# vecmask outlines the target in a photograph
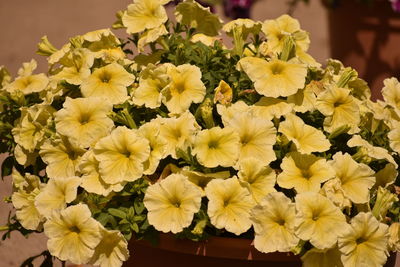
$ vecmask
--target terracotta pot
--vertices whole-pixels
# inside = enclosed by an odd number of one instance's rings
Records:
[[[374,99],[381,98],[380,92],[383,86],[383,79],[394,76],[400,77],[400,14],[393,11],[388,0],[378,0],[371,6],[359,3],[355,0],[342,0],[337,7],[329,10],[329,29],[331,48],[331,57],[341,60],[346,66],[350,66],[356,69],[361,77],[367,81],[371,88]]]

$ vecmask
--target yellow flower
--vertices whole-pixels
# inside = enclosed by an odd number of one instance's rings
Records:
[[[305,78],[307,74],[307,70],[306,66],[299,64],[282,61],[278,59],[273,59],[269,62],[263,59],[254,57],[246,57],[241,59],[238,63],[243,71],[245,72],[254,83],[254,87],[257,92],[262,95],[276,98],[282,96],[287,96],[295,94],[300,89],[304,88],[305,82]]]
[[[262,163],[266,165],[275,160],[276,156],[273,147],[276,141],[276,129],[271,121],[260,117],[255,117],[248,113],[243,113],[241,114],[236,114],[229,122],[228,126],[238,133],[240,140],[240,148],[239,161],[253,157],[258,158]]]
[[[341,152],[337,152],[333,157],[331,164],[334,169],[336,173],[336,177],[340,180],[342,188],[345,194],[352,202],[360,204],[365,203],[369,201],[369,194],[370,190],[375,183],[374,171],[367,165],[361,163],[357,163],[348,153],[342,154]]]
[[[232,102],[233,92],[232,88],[223,80],[221,80],[219,84],[214,90],[214,103],[218,103],[217,102],[223,105],[227,105],[231,103]]]
[[[47,164],[46,171],[48,177],[54,178],[58,178],[75,176],[81,156],[85,153],[84,149],[77,147],[69,143],[67,139],[63,137],[60,137],[53,140],[46,140],[44,144],[40,147],[40,151],[39,153],[43,161]]]
[[[50,178],[45,187],[41,191],[38,195],[35,200],[35,205],[38,210],[43,217],[49,218],[54,210],[61,210],[66,208],[67,203],[70,203],[76,199],[77,195],[77,190],[81,182],[81,178],[74,176],[73,177],[57,178]]]
[[[118,192],[122,190],[125,184],[125,182],[113,184],[109,184],[104,181],[99,172],[99,162],[94,158],[93,150],[90,150],[84,154],[81,159],[79,166],[79,170],[82,175],[81,178],[81,187],[87,191],[87,192],[105,196],[109,195],[112,192]]]
[[[276,191],[274,187],[276,182],[276,175],[274,170],[267,166],[261,161],[257,158],[248,158],[239,162],[239,169],[238,176],[241,183],[248,188],[256,202],[258,203],[267,195],[272,192]]]
[[[314,84],[310,83],[303,89],[297,90],[299,91],[295,94],[290,96],[288,96],[287,102],[290,104],[294,104],[293,110],[297,112],[301,112],[304,113],[308,111],[314,111],[317,99],[317,98],[313,90],[313,88]]]
[[[395,152],[400,153],[400,128],[397,128],[397,127],[393,129],[388,133],[389,142],[390,146]]]
[[[91,213],[88,207],[83,204],[77,204],[60,211],[59,213],[56,212],[48,219],[44,225],[44,230],[45,234],[49,239],[47,242],[47,246],[51,254],[64,261],[68,260],[75,264],[83,264],[88,263],[95,251],[95,247],[101,242],[101,224],[91,217]]]
[[[322,131],[315,128],[304,123],[302,119],[293,114],[288,114],[285,121],[280,123],[279,127],[278,132],[282,133],[291,141],[295,144],[297,149],[300,153],[309,154],[312,152],[323,152],[328,150],[331,145],[329,141],[325,136]]]
[[[375,174],[376,181],[374,187],[378,187],[380,186],[384,188],[387,187],[395,182],[396,178],[398,175],[398,171],[397,171],[395,166],[391,163],[387,163],[384,168],[375,173]]]
[[[200,131],[197,135],[194,142],[193,155],[196,155],[198,162],[204,166],[209,168],[213,168],[218,166],[229,167],[234,165],[238,159],[240,151],[240,138],[238,134],[231,128],[227,128],[213,127],[213,128]]]
[[[346,232],[340,236],[338,241],[339,249],[342,254],[341,259],[345,267],[372,266],[383,266],[387,259],[388,233],[388,226],[380,222],[370,213],[361,212],[352,218],[350,226],[345,228]]]
[[[322,250],[314,248],[311,249],[306,252],[301,258],[304,267],[344,267],[342,263],[340,258],[341,254],[336,245],[334,248]]]
[[[347,225],[345,216],[338,207],[335,206],[329,199],[315,192],[307,192],[296,195],[296,208],[297,212],[296,217],[296,235],[303,240],[309,240],[313,246],[319,249],[325,249],[330,248],[338,241],[338,236],[342,234]]]
[[[165,26],[163,24],[158,27],[147,30],[147,31],[140,35],[140,37],[138,41],[138,51],[143,53],[146,45],[157,41],[158,38],[162,36],[168,34],[168,32]]]
[[[100,243],[96,246],[95,251],[92,257],[88,263],[94,265],[98,265],[101,267],[118,267],[122,266],[122,263],[127,260],[129,256],[128,243],[120,232],[115,230],[108,230],[103,227],[100,231],[102,238]]]
[[[248,190],[241,186],[237,178],[233,177],[225,180],[217,179],[210,181],[205,189],[206,195],[209,201],[208,204],[208,208],[207,212],[210,218],[211,224],[215,226],[217,229],[221,229],[225,228],[226,230],[235,234],[239,235],[247,231],[251,227],[250,212],[251,209],[255,204]]]
[[[282,161],[281,166],[282,171],[277,178],[277,182],[280,187],[289,189],[294,188],[296,192],[301,193],[309,191],[317,192],[321,189],[321,184],[335,176],[335,170],[328,164],[324,158],[320,158],[314,155],[306,155],[296,152],[288,154]]]
[[[240,34],[243,40],[247,40],[247,38],[250,33],[257,34],[260,32],[261,28],[261,22],[255,21],[251,19],[244,18],[240,18],[231,21],[227,23],[223,26],[222,30],[226,32],[228,36],[233,36],[234,38],[235,32],[236,30],[237,34]]]
[[[252,111],[252,107],[247,105],[244,101],[238,101],[228,106],[217,104],[217,111],[221,117],[222,121],[224,125],[229,125],[230,122],[233,118],[235,116],[238,114],[244,113],[248,113]]]
[[[259,101],[255,103],[253,107],[255,115],[267,120],[271,120],[274,118],[279,118],[288,114],[292,112],[294,104],[291,104],[282,99],[269,97],[261,97]]]
[[[168,18],[165,9],[162,5],[170,1],[162,0],[134,0],[133,4],[130,4],[127,9],[122,16],[122,20],[123,24],[127,29],[127,34],[132,34],[141,32],[147,29],[152,29],[158,27],[162,24],[166,22]]]
[[[219,41],[221,40],[216,37],[208,36],[204,34],[200,33],[196,33],[198,34],[194,34],[191,38],[190,41],[194,43],[200,42],[207,46],[213,47],[215,42],[221,42]]]
[[[39,155],[37,151],[31,152],[28,151],[24,149],[24,148],[17,144],[15,147],[14,151],[14,155],[17,162],[25,167],[35,164],[36,160],[36,159],[38,156]]]
[[[161,124],[160,131],[160,137],[167,142],[166,155],[171,155],[174,159],[178,159],[177,158],[176,152],[178,149],[186,152],[187,148],[192,142],[195,134],[200,127],[197,123],[192,113],[188,111],[181,115],[177,118],[167,118],[159,119]]]
[[[144,204],[149,213],[147,215],[149,223],[155,227],[159,231],[176,233],[180,232],[191,224],[195,213],[199,211],[201,203],[201,190],[187,179],[184,175],[178,174],[171,174],[160,182],[149,186],[146,191],[144,199]]]
[[[138,134],[137,130],[128,129],[124,126],[120,126],[113,130],[110,135],[99,140],[96,144],[93,151],[96,159],[99,163],[99,173],[104,181],[109,184],[115,184],[123,182],[132,182],[139,178],[143,175],[144,163],[148,160],[150,152],[149,142],[143,137]]]
[[[347,196],[343,188],[342,189],[341,181],[339,178],[335,178],[330,180],[325,183],[319,193],[326,197],[330,200],[338,207],[343,210],[343,209],[347,208],[351,208],[352,204],[350,200]]]
[[[203,101],[206,92],[206,88],[201,80],[201,73],[200,69],[196,66],[188,64],[184,64],[177,67],[171,66],[168,70],[168,74],[171,78],[171,82],[161,91],[162,95],[162,101],[171,113],[176,114],[180,114],[188,110],[192,103],[199,103]]]
[[[384,80],[384,86],[382,90],[382,95],[386,103],[396,109],[400,109],[400,84],[397,78],[393,77]]]
[[[264,253],[268,253],[277,251],[282,252],[288,252],[299,243],[299,239],[295,234],[295,204],[281,192],[274,192],[266,196],[261,203],[253,208],[251,214],[251,219],[253,223],[255,234],[254,246],[258,250]]]
[[[78,37],[82,43],[82,47],[90,50],[93,54],[95,58],[100,58],[106,63],[111,63],[121,59],[125,59],[125,55],[120,46],[122,44],[117,37],[108,29],[102,29],[98,30],[92,31]]]
[[[85,97],[101,97],[105,99],[113,104],[120,104],[127,100],[128,96],[127,87],[131,85],[134,81],[134,76],[128,72],[120,65],[116,63],[113,63],[97,69],[82,83],[81,88],[82,95]]]
[[[70,99],[72,98],[67,97],[63,105],[63,108],[58,111],[55,115],[55,120],[57,132],[67,137],[75,144],[82,147],[88,147],[94,144],[101,138],[109,134],[114,124],[112,120],[108,116],[112,109],[112,105],[108,102],[101,98],[95,97]]]
[[[323,115],[327,116],[324,121],[324,130],[330,133],[334,131],[338,128],[343,126],[347,126],[351,127],[349,133],[353,134],[359,131],[358,126],[360,122],[360,112],[358,104],[350,94],[350,90],[345,88],[339,88],[336,87],[329,89],[319,95],[317,99],[316,107]]]
[[[389,234],[389,238],[388,243],[389,241],[389,247],[391,251],[400,251],[400,223],[396,222],[395,222],[391,224],[388,230]]]

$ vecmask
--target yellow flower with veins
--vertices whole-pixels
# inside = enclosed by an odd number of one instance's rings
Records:
[[[292,112],[294,104],[289,103],[286,101],[282,99],[269,97],[261,97],[259,101],[255,103],[253,107],[255,115],[256,115],[263,118],[267,120],[271,120],[274,118],[279,118],[288,114]]]
[[[282,96],[287,96],[295,94],[300,89],[304,88],[305,84],[305,80],[307,73],[307,67],[303,65],[289,62],[282,61],[278,59],[272,59],[270,62],[263,59],[254,57],[246,57],[241,59],[238,63],[241,69],[249,76],[250,80],[254,82],[254,87],[257,92],[262,95],[276,98]]]
[[[213,128],[200,131],[197,135],[194,141],[194,146],[192,152],[196,157],[200,164],[204,166],[209,168],[213,168],[218,166],[229,167],[235,165],[235,164],[239,157],[240,149],[240,138],[238,134],[231,128],[227,128],[213,127]]]
[[[287,138],[295,144],[297,149],[300,153],[309,154],[312,152],[323,152],[329,149],[331,145],[329,141],[325,136],[322,131],[315,128],[304,123],[302,119],[297,116],[293,114],[289,114],[285,116],[285,121],[281,122],[279,126],[278,132],[283,133]]]
[[[63,105],[63,108],[58,111],[55,115],[55,120],[57,132],[69,138],[69,140],[78,146],[87,147],[91,146],[101,138],[109,134],[114,124],[112,120],[108,116],[112,109],[112,105],[101,98],[95,97],[70,99],[72,98],[67,97]]]
[[[180,232],[191,224],[195,213],[199,211],[201,203],[201,199],[202,191],[196,186],[188,181],[187,177],[181,174],[172,174],[159,182],[149,186],[146,191],[145,196],[143,201],[145,206],[148,211],[147,217],[150,225],[152,225],[159,231],[176,233]]]
[[[299,243],[299,239],[295,234],[295,204],[281,192],[274,192],[269,194],[262,200],[260,204],[254,207],[251,212],[251,219],[253,223],[255,234],[254,245],[256,249],[264,253],[268,253],[277,251],[282,252],[288,252]]]
[[[296,234],[301,240],[309,240],[313,246],[319,249],[325,249],[330,248],[337,242],[338,238],[344,231],[347,225],[345,216],[338,207],[337,207],[327,198],[315,192],[298,193],[295,198],[297,211],[295,224]]]
[[[297,193],[307,192],[309,191],[318,192],[321,188],[321,184],[330,179],[334,178],[335,174],[334,170],[327,162],[324,158],[320,158],[311,154],[307,155],[296,152],[288,154],[282,161],[281,166],[282,171],[277,178],[277,182],[280,187],[289,189],[294,188]]]
[[[75,264],[84,264],[89,262],[95,251],[96,246],[101,242],[101,234],[100,229],[102,228],[101,224],[92,217],[89,208],[84,204],[79,204],[65,208],[66,209],[53,213],[44,224],[44,233],[49,239],[47,242],[47,246],[51,255],[55,256],[61,260],[65,261],[68,260]]]
[[[397,78],[393,77],[384,80],[384,86],[382,90],[382,95],[386,103],[398,110],[400,109],[400,84]]]
[[[361,212],[351,219],[350,226],[345,228],[346,230],[339,238],[338,243],[339,249],[342,254],[341,259],[345,267],[371,266],[383,266],[387,259],[387,251],[389,234],[388,233],[388,226],[380,222],[370,213]]]
[[[247,105],[246,103],[240,100],[228,106],[223,105],[221,104],[217,104],[217,111],[221,118],[224,125],[229,125],[230,122],[236,114],[252,112],[252,107]]]
[[[248,190],[240,185],[239,181],[235,176],[226,180],[216,179],[209,182],[205,190],[208,201],[209,199],[207,212],[210,218],[211,224],[215,226],[218,229],[225,229],[230,232],[239,235],[247,231],[251,227],[250,212],[251,209],[255,204]]]
[[[81,85],[81,92],[84,97],[101,97],[113,104],[120,104],[124,102],[128,99],[128,94],[127,87],[131,85],[134,81],[134,76],[125,70],[124,67],[116,63],[113,63],[97,69],[86,79],[85,79]]]
[[[99,161],[99,173],[104,181],[109,184],[115,184],[125,182],[131,182],[143,176],[144,164],[148,159],[150,154],[150,148],[148,140],[140,135],[137,130],[128,129],[124,126],[120,126],[113,130],[110,135],[99,140],[94,147],[94,155],[97,161]]]
[[[141,34],[139,39],[138,42],[138,49],[139,53],[144,52],[145,47],[146,45],[157,41],[161,36],[169,34],[168,33],[168,32],[165,26],[166,25],[160,25],[159,27],[153,28],[148,30],[142,34]]]
[[[161,91],[162,95],[162,100],[163,104],[167,107],[170,112],[174,114],[180,114],[188,110],[192,103],[198,103],[202,102],[206,93],[206,89],[205,86],[201,80],[201,73],[200,69],[196,66],[188,64],[184,64],[176,67],[172,65],[168,68],[168,72],[167,72],[171,79],[171,82]]]

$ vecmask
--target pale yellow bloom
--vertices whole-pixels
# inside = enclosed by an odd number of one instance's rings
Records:
[[[299,239],[295,234],[295,204],[281,192],[275,192],[269,194],[263,199],[261,203],[253,208],[251,214],[251,219],[253,223],[255,234],[254,246],[258,250],[264,253],[268,253],[277,251],[282,252],[288,252],[299,243]]]
[[[248,113],[252,112],[252,107],[247,105],[244,101],[238,101],[228,106],[217,104],[217,111],[221,118],[224,125],[229,125],[230,122],[236,114]]]
[[[112,105],[108,102],[101,98],[95,97],[70,99],[72,98],[67,97],[63,105],[63,108],[58,111],[55,115],[55,120],[57,132],[69,138],[71,142],[79,146],[88,147],[94,144],[101,138],[109,134],[114,124],[112,120],[108,116],[112,110]]]
[[[270,193],[276,191],[274,187],[276,182],[276,174],[274,170],[267,166],[261,161],[257,158],[247,158],[239,162],[239,168],[238,177],[243,186],[247,187],[251,193],[255,201],[259,203],[262,199]]]
[[[214,90],[214,103],[218,103],[217,102],[223,105],[227,105],[231,103],[232,102],[233,92],[232,88],[223,80],[221,80],[219,84]]]
[[[4,88],[10,93],[21,93],[25,95],[33,93],[37,93],[45,90],[49,82],[49,80],[46,75],[42,73],[40,74],[32,74],[35,69],[36,69],[37,65],[36,61],[32,58],[31,62],[23,63],[23,67],[18,70],[18,77]]]
[[[309,240],[313,246],[319,249],[324,249],[331,248],[337,241],[339,236],[343,233],[344,229],[347,225],[345,216],[338,207],[337,207],[327,198],[315,192],[307,192],[296,195],[296,208],[297,212],[296,217],[296,235],[303,240]]]
[[[307,155],[296,152],[288,154],[282,161],[281,166],[282,171],[277,178],[277,182],[281,187],[289,189],[294,188],[299,193],[310,191],[317,192],[321,189],[321,184],[335,176],[335,171],[327,162],[324,158],[320,158],[311,154]]]
[[[123,182],[131,182],[143,176],[144,164],[148,159],[150,154],[150,148],[148,140],[140,135],[136,130],[129,129],[124,126],[120,126],[113,130],[110,135],[99,140],[96,144],[93,151],[96,159],[99,163],[99,173],[104,181],[109,184],[115,184]]]
[[[400,128],[397,128],[397,127],[393,129],[388,133],[389,142],[390,146],[395,152],[400,153]]]
[[[389,234],[389,238],[388,243],[389,241],[389,247],[391,251],[400,251],[400,223],[396,222],[395,222],[391,224],[388,230]]]
[[[224,228],[228,231],[238,235],[247,231],[251,227],[250,212],[251,209],[255,204],[248,190],[241,186],[237,178],[235,177],[225,180],[217,179],[210,181],[205,189],[206,195],[209,201],[207,212],[210,218],[211,224],[218,229],[222,229]]]
[[[340,258],[341,254],[336,245],[334,248],[322,250],[314,248],[311,249],[306,252],[301,258],[304,267],[344,267],[342,263]]]
[[[249,77],[254,83],[254,89],[260,94],[269,97],[276,97],[293,95],[294,94],[305,86],[305,78],[307,74],[307,69],[304,65],[282,61],[278,59],[273,59],[269,62],[263,59],[254,57],[246,57],[241,59],[238,63],[241,68]]]
[[[238,134],[231,128],[227,128],[213,127],[213,128],[200,131],[197,135],[194,142],[194,146],[192,152],[196,157],[200,164],[204,166],[209,168],[213,168],[219,166],[227,167],[235,165],[235,164],[239,157],[240,149],[240,138]]]
[[[81,178],[74,176],[70,177],[60,178],[50,178],[45,187],[41,191],[38,195],[35,200],[35,205],[38,210],[43,217],[49,218],[54,210],[61,210],[66,208],[67,204],[75,200],[77,196],[77,190],[81,182]]]
[[[131,85],[134,81],[134,76],[128,72],[120,65],[116,63],[113,63],[97,69],[82,83],[81,88],[82,95],[85,97],[101,97],[113,104],[120,104],[128,99],[128,94],[127,87]]]
[[[112,33],[110,29],[102,29],[98,30],[92,31],[78,37],[82,40],[82,47],[89,49],[93,54],[95,58],[100,58],[106,63],[111,63],[125,58],[125,55],[120,46],[121,44],[120,40]]]
[[[294,105],[282,99],[269,97],[262,97],[259,101],[254,104],[253,108],[255,115],[262,118],[266,120],[271,120],[274,118],[279,118],[288,114],[292,112]]]
[[[395,182],[396,178],[398,175],[398,171],[397,171],[395,166],[391,163],[387,163],[384,168],[375,173],[374,175],[376,179],[376,183],[375,183],[374,187],[376,187],[380,186],[384,188],[387,187]]]
[[[217,42],[221,40],[216,37],[208,36],[204,34],[200,33],[196,33],[198,34],[194,34],[191,38],[190,41],[194,43],[200,42],[207,46],[208,46],[212,47],[216,41]]]
[[[199,103],[203,101],[206,91],[205,86],[201,80],[201,73],[200,69],[196,66],[188,64],[184,64],[176,67],[172,66],[168,68],[168,72],[167,72],[171,79],[171,82],[161,91],[162,95],[162,101],[171,113],[176,114],[180,114],[188,110],[192,103]]]
[[[301,153],[308,154],[312,152],[323,152],[328,150],[331,145],[329,141],[325,136],[323,132],[311,126],[305,124],[302,119],[297,116],[293,114],[288,114],[285,121],[280,123],[279,127],[278,132],[282,133],[291,141],[296,145],[297,150]]]
[[[144,199],[144,204],[148,212],[147,216],[149,223],[155,227],[159,231],[176,233],[181,232],[184,228],[189,226],[192,222],[194,214],[199,211],[201,203],[201,190],[195,185],[188,181],[187,177],[181,174],[171,174],[160,182],[149,186],[146,191]]]
[[[15,147],[14,151],[14,155],[16,160],[19,164],[24,166],[27,167],[27,166],[35,164],[36,160],[39,155],[37,151],[31,152],[30,152],[19,145],[17,144]]]
[[[380,222],[370,213],[361,212],[351,219],[350,226],[345,228],[346,230],[340,237],[338,241],[339,249],[342,254],[341,259],[345,267],[351,267],[368,266],[375,267],[383,266],[387,259],[388,233],[388,226]]]
[[[166,22],[168,18],[164,7],[163,6],[163,2],[168,2],[170,1],[152,0],[136,0],[131,4],[129,5],[127,9],[122,16],[122,21],[123,25],[127,28],[127,33],[132,34],[141,32],[147,29],[152,29],[158,27],[162,24]]]
[[[96,246],[101,242],[101,224],[91,217],[91,213],[88,207],[84,204],[77,204],[55,213],[44,223],[44,233],[49,239],[47,242],[47,246],[51,254],[64,261],[68,260],[75,264],[84,264],[89,262],[95,251]]]
[[[397,78],[393,77],[384,80],[384,86],[382,90],[382,95],[386,103],[395,108],[396,109],[400,109],[400,84]]]
[[[165,26],[163,24],[158,27],[150,29],[141,34],[139,39],[138,42],[138,51],[143,53],[146,45],[157,41],[161,36],[168,34],[168,32]]]
[[[322,187],[322,188],[319,193],[326,197],[333,202],[336,206],[340,208],[340,209],[351,208],[352,204],[351,200],[348,198],[342,186],[341,180],[339,178],[335,178],[327,181]]]
[[[313,86],[310,82],[304,89],[297,90],[299,91],[295,94],[290,96],[288,96],[287,102],[290,104],[294,104],[293,109],[295,111],[304,113],[308,111],[313,111],[315,108],[316,103],[317,99],[316,95],[313,90]]]
[[[225,24],[222,28],[222,30],[226,32],[228,36],[234,36],[236,30],[237,34],[240,34],[242,39],[245,41],[250,33],[256,34],[260,32],[261,28],[261,22],[255,21],[251,19],[245,18],[240,18],[231,21]]]

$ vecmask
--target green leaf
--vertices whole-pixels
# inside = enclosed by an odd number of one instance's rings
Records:
[[[3,162],[1,166],[1,172],[2,178],[3,180],[5,176],[11,175],[13,166],[14,166],[14,160],[12,156],[8,156]]]
[[[130,227],[134,232],[138,233],[139,232],[139,228],[137,224],[136,223],[132,223],[130,226]]]
[[[144,205],[142,201],[135,201],[134,204],[134,208],[136,212],[136,214],[141,214],[144,210],[145,209]]]
[[[122,218],[120,219],[125,219],[126,217],[126,213],[118,209],[113,208],[109,208],[108,210],[109,214],[113,215],[115,217]]]

